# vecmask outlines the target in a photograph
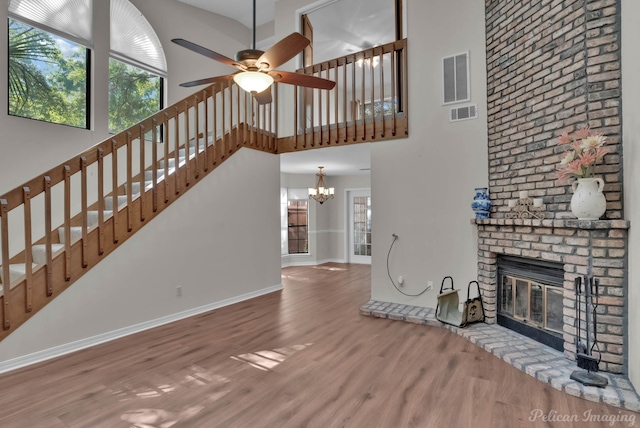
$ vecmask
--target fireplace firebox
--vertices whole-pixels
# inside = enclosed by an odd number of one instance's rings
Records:
[[[564,342],[563,335],[563,290],[564,272],[562,264],[544,261],[508,256],[499,256],[498,261],[498,294],[497,323],[555,349],[563,351]]]

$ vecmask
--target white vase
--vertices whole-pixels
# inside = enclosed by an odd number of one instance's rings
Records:
[[[602,191],[604,186],[604,181],[600,178],[580,178],[572,183],[573,195],[571,201],[571,212],[580,220],[597,220],[606,212],[606,199]]]

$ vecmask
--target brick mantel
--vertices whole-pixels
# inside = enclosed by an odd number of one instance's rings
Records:
[[[500,255],[518,256],[527,259],[544,260],[562,263],[564,270],[563,340],[565,357],[575,360],[576,326],[576,316],[574,283],[575,277],[587,275],[596,277],[600,280],[598,316],[598,340],[601,345],[602,355],[601,370],[617,373],[626,373],[627,368],[626,353],[626,298],[627,294],[626,267],[627,230],[630,224],[623,220],[600,220],[596,221],[566,220],[486,219],[475,219],[471,221],[478,228],[478,279],[483,296],[488,323],[496,323],[497,297],[497,262]]]

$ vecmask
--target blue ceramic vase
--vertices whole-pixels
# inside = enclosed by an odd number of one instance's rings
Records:
[[[471,207],[475,213],[476,219],[485,219],[489,218],[490,209],[492,205],[486,188],[475,188],[475,195]]]

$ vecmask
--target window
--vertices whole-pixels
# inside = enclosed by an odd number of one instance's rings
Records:
[[[166,62],[160,42],[152,27],[138,9],[127,0],[110,0],[110,51],[109,74],[109,132],[117,133],[142,120],[163,108],[163,78],[166,74]]]
[[[287,207],[288,231],[288,254],[304,254],[308,253],[308,224],[307,220],[308,216],[308,200],[289,200]]]
[[[109,132],[116,133],[121,131],[157,112],[162,108],[162,79],[158,76],[144,70],[111,58],[109,64]]]
[[[89,49],[77,43],[14,19],[9,18],[9,115],[17,116],[83,128],[88,128],[88,85]]]

